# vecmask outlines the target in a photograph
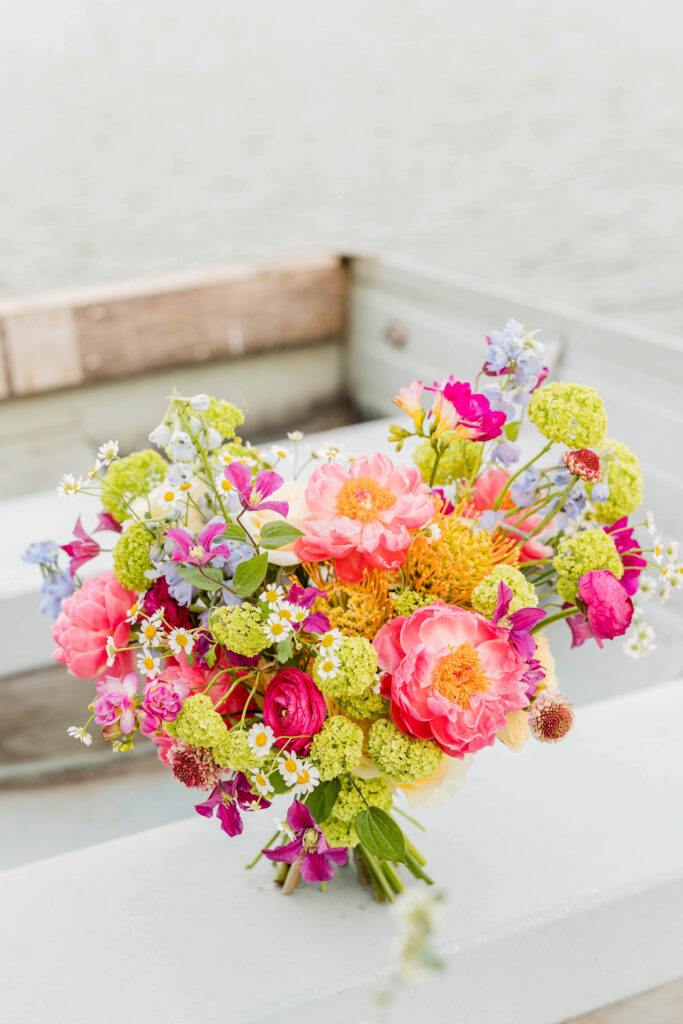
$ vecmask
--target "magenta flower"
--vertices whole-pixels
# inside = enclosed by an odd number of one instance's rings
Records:
[[[98,514],[98,524],[94,532],[108,531],[121,533],[123,528],[119,522],[108,512],[103,512]]]
[[[647,565],[646,559],[642,557],[641,547],[634,535],[633,528],[628,527],[628,517],[625,516],[610,526],[603,526],[603,530],[612,537],[625,569],[623,576],[618,580],[628,596],[632,596],[637,592],[639,584],[639,578],[642,571]]]
[[[311,677],[298,669],[290,668],[282,670],[275,675],[268,685],[264,695],[263,714],[264,723],[272,728],[276,736],[275,745],[279,748],[285,747],[298,753],[308,754],[313,736],[321,729],[327,712],[325,699]]]
[[[263,850],[264,855],[272,861],[291,864],[301,859],[301,876],[305,882],[312,884],[330,880],[334,874],[334,866],[344,866],[348,860],[348,849],[344,847],[329,847],[322,831],[316,824],[309,809],[299,801],[295,800],[288,810],[287,823],[294,834],[294,839],[289,843],[273,850]]]
[[[251,470],[242,462],[232,462],[224,470],[225,478],[236,488],[242,508],[249,511],[270,510],[286,517],[289,511],[289,502],[264,500],[281,488],[284,482],[283,478],[273,471],[259,471],[252,485]]]
[[[508,616],[508,611],[513,595],[512,591],[502,580],[498,587],[496,608],[492,620],[496,626],[502,618],[506,617],[509,624],[509,640],[512,646],[527,660],[532,658],[536,650],[536,643],[530,631],[546,616],[546,612],[538,608],[522,608]]]
[[[181,680],[171,683],[155,678],[146,682],[143,691],[143,699],[139,711],[139,721],[141,730],[145,735],[150,735],[156,732],[164,721],[173,721],[179,713],[182,706],[183,699],[189,695],[190,691],[189,685]]]
[[[433,387],[428,389],[437,393],[452,407],[454,413],[450,418],[450,429],[454,429],[458,435],[477,441],[484,441],[498,437],[501,433],[507,416],[504,412],[491,410],[489,400],[482,394],[472,393],[470,383],[457,381],[452,375],[440,384],[436,381]],[[443,417],[443,412],[439,413]]]
[[[223,534],[226,528],[225,521],[218,519],[214,519],[195,537],[193,533],[183,528],[173,528],[165,531],[165,536],[169,537],[176,545],[171,560],[201,567],[205,566],[217,557],[223,557],[227,559],[231,556],[228,544],[213,544],[217,537]]]
[[[138,675],[131,672],[120,678],[113,676],[107,676],[96,681],[96,687],[98,695],[92,706],[97,724],[105,726],[111,726],[117,723],[122,734],[131,734],[136,728],[136,714],[135,699],[138,687]]]
[[[573,616],[567,620],[572,632],[572,647],[581,646],[586,639],[594,638],[599,647],[603,647],[602,639],[611,639],[624,634],[629,627],[633,616],[633,603],[618,579],[609,570],[594,570],[584,574],[579,581],[577,603],[585,613],[585,618],[582,622],[580,616]]]
[[[64,550],[70,559],[70,571],[72,577],[82,565],[96,557],[100,551],[100,546],[94,539],[87,534],[82,525],[80,516],[79,516],[74,527],[74,535],[77,539],[65,545],[61,545],[62,550]]]
[[[240,810],[247,811],[261,810],[270,806],[270,801],[254,793],[245,774],[239,771],[233,779],[219,783],[215,787],[207,800],[195,806],[195,810],[200,814],[206,817],[211,817],[215,813],[221,824],[222,830],[232,837],[242,833],[243,825]]]

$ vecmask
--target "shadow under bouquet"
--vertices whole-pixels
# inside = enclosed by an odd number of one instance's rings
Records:
[[[635,454],[608,435],[603,399],[590,387],[546,380],[542,345],[515,320],[488,337],[484,365],[474,387],[453,377],[427,386],[415,380],[393,400],[407,418],[391,428],[387,451],[352,456],[337,448],[307,450],[296,430],[280,448],[262,452],[235,436],[244,416],[233,404],[206,395],[174,396],[147,449],[121,457],[114,441],[102,446],[86,479],[63,477],[61,494],[92,493],[100,501],[97,524],[87,531],[79,517],[69,544],[33,543],[24,556],[42,567],[46,610],[54,613],[55,656],[75,676],[95,680],[89,721],[68,731],[87,745],[93,721],[116,752],[126,753],[141,734],[157,745],[158,755],[179,781],[199,795],[195,810],[234,837],[243,831],[243,815],[265,810],[281,794],[291,802],[260,854],[276,864],[276,878],[289,893],[300,880],[325,885],[350,859],[381,901],[403,890],[402,869],[429,883],[424,860],[397,820],[410,818],[404,807],[443,803],[463,785],[473,755],[498,740],[517,751],[530,739],[553,744],[571,731],[575,711],[559,686],[543,629],[565,618],[573,646],[626,635],[627,652],[637,657],[653,645],[652,632],[633,610],[638,586],[666,591],[683,580],[674,545],[666,553],[657,539],[641,544],[628,517],[641,504],[642,478]],[[101,552],[100,530],[114,536],[111,567],[92,576],[81,569]],[[659,578],[641,575],[649,560],[658,565]],[[642,535],[655,531],[649,516]]]

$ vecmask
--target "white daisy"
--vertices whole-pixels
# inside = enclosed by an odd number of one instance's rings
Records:
[[[106,663],[109,668],[114,664],[118,653],[114,637],[111,635],[107,637],[105,648],[107,659]]]
[[[297,430],[293,430],[295,431],[288,432],[287,436],[290,441],[297,442],[303,439],[304,435],[303,431]]]
[[[161,610],[158,610],[141,625],[141,632],[144,644],[150,644],[159,638],[163,631],[162,614]]]
[[[333,654],[341,646],[343,639],[343,635],[339,629],[334,628],[321,636],[318,641],[317,646],[318,651],[322,654]]]
[[[256,723],[250,728],[247,734],[247,740],[251,751],[259,757],[263,757],[270,753],[275,738],[275,734],[270,726]]]
[[[60,481],[57,492],[60,497],[72,497],[79,491],[83,484],[81,478],[76,478],[71,474],[64,474]]]
[[[316,660],[316,671],[318,676],[324,680],[332,679],[337,675],[340,665],[340,661],[334,655],[327,654],[319,656]]]
[[[280,772],[286,784],[292,786],[298,784],[298,775],[301,770],[301,763],[293,752],[283,751],[282,755],[277,762]]]
[[[119,445],[118,441],[110,440],[100,446],[97,452],[97,459],[101,461],[102,466],[107,466],[113,459],[117,457],[119,449]]]
[[[646,515],[645,525],[647,530],[653,537],[656,533],[656,526],[653,511],[648,511]]]
[[[647,599],[649,599],[657,589],[657,582],[655,578],[649,575],[641,575],[639,583],[639,595]]]
[[[160,496],[160,502],[164,512],[167,512],[181,509],[183,505],[183,495],[180,490],[169,485],[165,488]]]
[[[308,617],[309,613],[308,609],[298,606],[293,606],[290,622],[296,625],[300,624]]]
[[[273,446],[270,451],[270,458],[274,461],[280,460],[284,461],[290,458],[291,453],[285,449],[277,446]]]
[[[278,643],[291,635],[292,631],[291,625],[288,621],[284,621],[275,616],[271,616],[263,625],[263,630],[271,643]]]
[[[297,774],[297,782],[292,792],[297,796],[307,794],[313,791],[314,788],[319,785],[320,781],[319,773],[318,769],[309,762],[301,762],[300,768]]]
[[[660,538],[655,538],[653,545],[653,559],[657,564],[661,564],[663,560],[664,556],[664,549]]]
[[[84,745],[89,746],[92,744],[92,736],[86,731],[85,727],[69,726],[66,731],[70,737],[80,740]]]
[[[275,817],[273,821],[276,827],[277,831],[281,833],[292,841],[295,837],[294,831],[290,827],[287,822]]]
[[[281,599],[274,605],[271,619],[276,617],[283,621],[289,622],[293,620],[295,610],[296,606],[291,604],[285,599]]]
[[[665,556],[669,559],[674,562],[678,560],[679,550],[679,545],[677,541],[671,541],[665,546],[664,551]]]
[[[266,796],[270,793],[272,793],[274,788],[268,777],[264,773],[258,772],[251,776],[250,780],[252,785],[261,795]]]
[[[233,485],[231,481],[222,476],[217,476],[214,480],[215,489],[220,493],[227,496],[233,489]],[[233,461],[229,457],[226,461],[226,465]]]
[[[274,584],[269,584],[262,593],[260,599],[263,601],[267,602],[268,605],[277,606],[284,596],[283,588]]]
[[[144,650],[138,657],[137,665],[139,670],[145,674],[149,678],[154,678],[160,673],[160,657],[154,657],[154,653],[148,650]]]
[[[140,594],[138,601],[134,602],[132,606],[127,610],[126,621],[133,625],[136,621],[141,613],[142,606],[145,594]]]
[[[86,475],[86,480],[91,480],[98,475],[99,471],[102,467],[99,461],[96,461],[94,465],[89,469]]]
[[[181,627],[171,631],[168,635],[168,643],[173,653],[176,654],[184,653],[188,654],[192,652],[195,641],[194,635],[185,628]]]

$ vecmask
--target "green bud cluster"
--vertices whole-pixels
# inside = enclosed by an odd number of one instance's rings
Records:
[[[334,715],[326,720],[321,729],[313,738],[310,751],[310,760],[318,768],[321,781],[327,781],[355,768],[361,760],[364,740],[363,730],[342,715]]]
[[[269,646],[270,642],[263,628],[262,619],[259,609],[246,603],[240,606],[222,606],[211,611],[207,627],[218,643],[230,651],[246,657],[253,657]]]
[[[168,471],[168,464],[160,454],[150,448],[132,453],[121,459],[116,459],[110,464],[102,481],[101,494],[102,505],[117,521],[121,522],[130,517],[129,505],[135,499],[148,493],[163,482]]]
[[[556,381],[539,387],[533,394],[528,407],[529,417],[542,435],[552,441],[564,443],[571,448],[593,447],[603,441],[607,427],[607,418],[603,401],[599,395],[592,387]]]
[[[381,719],[373,724],[368,735],[368,750],[379,771],[391,781],[400,784],[410,783],[433,774],[440,763],[443,755],[441,750],[433,741],[410,737],[401,732],[390,719]]]
[[[153,567],[150,558],[150,551],[155,539],[154,535],[148,530],[143,522],[135,522],[126,528],[119,537],[113,550],[113,567],[114,573],[119,582],[127,589],[135,591],[146,591],[150,586],[152,581],[144,574]]]
[[[616,578],[620,579],[624,572],[624,567],[612,537],[601,529],[589,529],[561,540],[552,564],[558,573],[557,592],[565,601],[574,602],[578,592],[578,581],[587,572],[597,570],[607,570],[613,573]]]
[[[520,570],[512,566],[504,565],[498,565],[477,585],[472,594],[472,606],[478,612],[490,620],[493,616],[497,603],[499,585],[501,581],[508,586],[512,592],[512,597],[509,612],[512,613],[522,608],[537,607],[538,599],[535,589]]]
[[[363,637],[353,637],[345,636],[336,654],[339,664],[332,678],[322,679],[319,672],[319,667],[325,659],[317,658],[313,666],[312,673],[316,683],[322,692],[329,696],[342,699],[359,696],[373,685],[377,669],[377,655],[370,641]]]

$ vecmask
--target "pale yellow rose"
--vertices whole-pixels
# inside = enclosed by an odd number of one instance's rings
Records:
[[[168,484],[164,483],[151,490],[146,499],[142,497],[136,498],[131,505],[131,510],[138,518],[143,519],[149,509],[153,518],[161,518],[169,512],[169,505],[163,496],[172,490]],[[195,477],[191,482],[191,486],[188,492],[195,504],[190,504],[187,513],[187,517],[183,516],[180,521],[180,525],[186,525],[188,530],[194,533],[200,530],[206,525],[207,519],[199,512],[195,506],[206,493],[208,488],[204,481]]]
[[[517,710],[506,713],[507,725],[496,734],[498,739],[505,743],[512,751],[521,751],[530,736],[530,731],[528,721],[528,713],[524,710]]]
[[[465,784],[467,771],[472,761],[471,755],[466,755],[461,759],[444,755],[436,771],[428,777],[409,783],[398,786],[406,795],[411,807],[423,806],[428,807],[434,807],[442,805],[452,798]]]
[[[539,690],[547,689],[551,692],[555,692],[559,690],[559,684],[557,679],[555,662],[549,646],[545,633],[541,632],[535,635],[537,646],[535,657],[540,663],[545,673],[545,679],[540,681],[538,685]]]
[[[309,512],[305,497],[306,483],[302,481],[291,481],[285,483],[275,492],[269,496],[268,500],[286,501],[289,505],[289,510],[286,518],[271,510],[260,510],[253,512],[248,512],[242,517],[241,521],[253,539],[258,543],[263,525],[267,522],[276,521],[284,521],[301,530]],[[268,561],[279,566],[288,566],[296,564],[300,561],[293,552],[294,543],[291,543],[275,550],[268,550]]]

